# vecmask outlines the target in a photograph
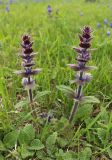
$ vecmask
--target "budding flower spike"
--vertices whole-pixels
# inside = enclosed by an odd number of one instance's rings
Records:
[[[42,70],[40,69],[33,69],[33,67],[35,64],[33,60],[33,59],[36,54],[37,53],[34,53],[32,48],[33,42],[30,41],[30,36],[26,35],[25,34],[22,38],[22,45],[21,43],[22,49],[22,54],[20,54],[20,57],[23,59],[22,66],[24,69],[25,70],[16,71],[16,74],[21,75],[23,77],[22,82],[22,84],[27,91],[28,91],[29,99],[30,103],[34,102],[33,101],[33,95],[32,90],[34,89],[35,85],[35,80],[33,80],[32,76],[37,74]]]
[[[92,75],[90,73],[86,73],[86,71],[88,71],[92,69],[93,69],[97,68],[93,66],[86,66],[86,64],[91,58],[91,56],[90,51],[93,49],[90,49],[91,45],[92,36],[91,35],[92,31],[90,27],[86,26],[87,27],[84,27],[82,31],[82,35],[79,35],[80,42],[79,47],[75,47],[74,49],[77,53],[77,57],[76,58],[77,64],[69,64],[70,67],[75,71],[76,71],[75,79],[71,82],[74,83],[78,86],[77,87],[76,92],[75,90],[73,95],[72,95],[74,100],[74,104],[69,118],[69,122],[71,122],[72,121],[75,114],[76,114],[79,103],[84,101],[85,100],[89,99],[89,100],[91,99],[97,103],[99,103],[99,102],[95,97],[91,96],[83,96],[82,92],[83,86],[87,83],[92,79]]]

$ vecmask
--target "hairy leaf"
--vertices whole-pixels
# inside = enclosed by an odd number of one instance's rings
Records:
[[[36,101],[36,99],[40,99],[40,98],[45,96],[51,93],[51,91],[40,91],[42,92],[37,92],[37,94],[34,98]]]
[[[46,142],[46,146],[49,148],[53,146],[56,142],[57,138],[57,132],[55,132],[47,138]]]
[[[66,96],[70,98],[74,98],[75,96],[75,91],[71,88],[69,86],[61,85],[56,87],[58,88],[57,89],[63,92]]]
[[[102,128],[97,128],[97,134],[99,139],[101,140],[102,144],[104,144],[106,136],[106,130]]]
[[[84,103],[100,103],[100,102],[96,97],[92,96],[85,96],[81,98],[81,102]]]
[[[44,146],[40,140],[38,139],[34,139],[31,144],[29,148],[31,150],[40,150],[44,148]]]
[[[111,159],[112,159],[112,148],[108,148],[107,151],[108,154]]]
[[[90,160],[91,158],[92,153],[91,148],[87,147],[81,152],[79,157],[81,157],[78,159],[83,160]]]
[[[29,144],[29,142],[31,142],[35,137],[35,130],[31,124],[26,125],[22,130],[21,130],[19,135],[18,140],[20,144],[20,145],[25,144]]]
[[[12,148],[15,147],[16,143],[17,145],[17,141],[19,133],[16,129],[15,131],[10,132],[6,135],[5,136],[3,140],[4,145],[8,148]]]
[[[20,149],[20,152],[22,159],[27,159],[25,158],[31,157],[35,154],[34,153],[33,151],[29,151],[26,147],[25,145],[22,145]]]
[[[6,151],[6,148],[1,140],[0,141],[0,151]]]

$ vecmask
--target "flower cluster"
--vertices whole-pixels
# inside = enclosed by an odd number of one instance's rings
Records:
[[[75,76],[75,80],[72,81],[78,85],[76,92],[74,96],[75,103],[73,107],[73,109],[69,118],[70,122],[72,120],[74,115],[76,111],[78,106],[78,102],[82,99],[82,86],[86,83],[88,83],[91,79],[92,78],[91,74],[85,72],[87,71],[96,68],[93,66],[86,66],[86,63],[90,60],[91,56],[90,51],[91,43],[90,43],[92,38],[91,33],[92,31],[90,27],[84,27],[82,31],[82,35],[79,35],[80,43],[78,48],[76,47],[74,48],[77,53],[77,57],[76,58],[77,64],[69,64],[69,65],[73,70],[77,72]]]
[[[21,43],[22,49],[22,54],[20,54],[20,56],[23,60],[22,65],[24,69],[24,70],[17,71],[16,73],[22,76],[23,77],[22,82],[22,83],[26,90],[27,89],[29,92],[29,97],[31,103],[33,101],[32,90],[33,89],[35,85],[35,81],[33,80],[31,76],[38,74],[41,70],[42,69],[33,69],[33,67],[35,64],[33,60],[33,59],[36,54],[37,53],[34,53],[32,48],[33,42],[30,41],[30,36],[26,35],[25,34],[22,38],[22,45]]]

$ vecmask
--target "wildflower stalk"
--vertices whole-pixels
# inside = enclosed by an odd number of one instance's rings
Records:
[[[31,89],[28,90],[29,100],[31,104],[33,101],[33,93]],[[28,78],[28,83],[30,84],[31,83],[30,78],[29,76]]]
[[[25,70],[21,70],[16,72],[17,74],[22,76],[23,77],[22,82],[22,84],[27,91],[28,91],[28,95],[30,104],[34,105],[33,104],[33,90],[35,86],[35,80],[32,79],[32,76],[37,74],[42,70],[40,69],[33,69],[33,67],[35,64],[33,60],[33,59],[36,54],[37,53],[34,53],[32,48],[33,42],[30,41],[30,36],[26,35],[25,34],[22,38],[22,45],[21,43],[22,49],[22,54],[20,54],[20,55],[23,60],[22,65],[24,69]]]
[[[92,38],[91,36],[91,32],[92,32],[90,27],[84,27],[82,31],[82,35],[79,35],[80,41],[79,47],[77,49],[76,47],[74,48],[75,50],[78,54],[76,59],[77,63],[76,65],[74,64],[69,64],[69,65],[73,70],[77,72],[76,77],[75,75],[75,80],[73,80],[73,83],[76,83],[78,86],[76,92],[74,92],[74,98],[73,96],[74,102],[74,104],[72,108],[71,113],[69,117],[69,122],[71,122],[77,111],[77,109],[79,105],[80,102],[83,101],[82,91],[83,87],[83,85],[84,85],[91,80],[92,76],[90,74],[86,73],[85,72],[93,68],[94,70],[94,67],[90,66],[91,67],[87,66],[86,67],[86,63],[90,60],[91,56],[90,53],[90,49],[89,49],[91,46],[90,42]]]
[[[77,111],[78,105],[79,105],[78,101],[74,101],[74,104],[69,118],[69,122],[71,122],[73,118]],[[78,88],[77,97],[77,99],[79,99],[81,95],[82,87],[82,86],[81,84]],[[82,79],[83,73],[84,72],[80,72],[80,79]]]

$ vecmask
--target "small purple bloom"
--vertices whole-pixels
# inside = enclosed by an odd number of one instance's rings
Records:
[[[101,26],[101,25],[98,21],[97,26],[99,29]]]
[[[104,19],[104,24],[107,25],[108,24],[108,20],[106,19]]]
[[[109,31],[107,31],[107,36],[110,36],[111,34],[111,32]]]
[[[6,12],[9,12],[10,10],[9,6],[6,6]]]
[[[112,28],[112,21],[110,24],[110,28]]]
[[[51,6],[49,4],[47,8],[48,14],[51,14],[52,10]]]
[[[13,2],[13,0],[9,0],[9,4],[12,4]]]

